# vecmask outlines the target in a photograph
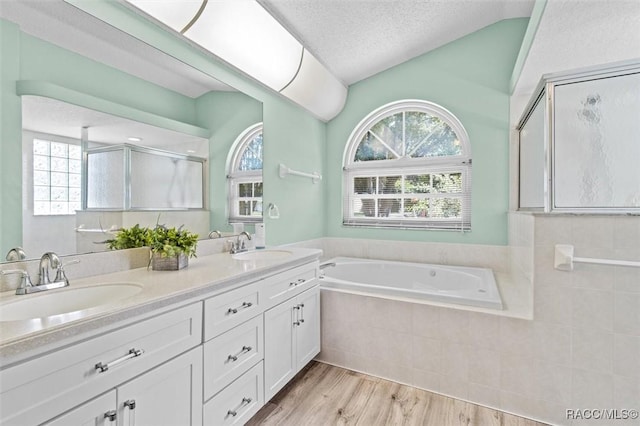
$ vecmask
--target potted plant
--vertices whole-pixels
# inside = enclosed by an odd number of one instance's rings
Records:
[[[178,270],[188,266],[188,258],[196,256],[196,248],[198,239],[198,235],[182,228],[168,228],[163,225],[157,225],[154,229],[150,231],[151,265],[153,270]]]
[[[151,230],[145,227],[141,227],[137,224],[130,228],[123,228],[117,231],[114,238],[104,241],[104,242],[110,250],[117,250],[150,246],[151,244]]]
[[[164,225],[156,225],[153,229],[142,227],[137,224],[130,228],[124,228],[118,231],[113,239],[105,241],[109,249],[114,250],[126,249],[140,247],[149,247],[151,251],[151,255],[150,264],[153,270],[178,270],[188,266],[188,258],[196,256],[196,248],[198,239],[198,235],[182,228],[169,228]]]

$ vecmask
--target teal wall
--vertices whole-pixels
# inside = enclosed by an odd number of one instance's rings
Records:
[[[20,76],[20,33],[18,27],[10,23],[5,22],[0,19],[0,53],[1,57],[0,76],[0,218],[0,250],[21,245],[22,239],[22,195],[22,157],[21,106],[20,99],[15,93],[15,82]],[[0,253],[0,262],[6,252]]]
[[[499,22],[416,58],[350,86],[345,109],[327,125],[326,160],[326,230],[327,236],[400,240],[505,245],[507,240],[509,111],[510,81],[512,71],[527,25],[527,19],[512,19]],[[459,118],[469,134],[473,154],[472,187],[472,231],[467,233],[443,231],[400,230],[346,227],[342,225],[342,176],[343,156],[349,135],[362,119],[372,111],[385,104],[402,99],[423,99],[442,105]]]
[[[227,203],[228,192],[226,162],[230,150],[234,142],[241,133],[250,126],[262,121],[262,103],[240,92],[210,92],[196,99],[197,124],[212,131],[209,147],[209,188],[210,222],[211,230],[232,231],[232,227],[228,223],[228,208]]]

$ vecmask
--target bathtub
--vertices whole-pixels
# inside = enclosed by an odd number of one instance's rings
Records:
[[[322,288],[410,299],[427,300],[501,310],[502,302],[492,270],[485,268],[437,265],[340,257],[322,263],[320,276]]]

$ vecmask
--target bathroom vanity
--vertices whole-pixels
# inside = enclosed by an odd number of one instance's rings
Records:
[[[142,286],[142,291],[131,297],[80,311],[39,318],[0,322],[1,339],[0,348],[0,423],[7,425],[43,424],[52,425],[94,424],[99,425],[211,425],[244,424],[307,363],[320,351],[320,313],[318,280],[319,250],[291,249],[286,256],[234,258],[228,252],[196,259],[186,270],[171,272],[149,271],[145,268],[79,280],[63,291],[115,283],[133,283]],[[15,301],[3,295],[0,308]]]

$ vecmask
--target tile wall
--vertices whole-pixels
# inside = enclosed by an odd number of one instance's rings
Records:
[[[322,290],[322,315],[323,347],[320,360],[555,424],[608,424],[605,422],[567,420],[566,410],[603,408],[640,409],[640,269],[578,264],[573,272],[563,272],[553,269],[553,247],[556,243],[573,244],[577,256],[640,260],[640,217],[546,216],[513,213],[510,218],[510,242],[507,266],[518,279],[532,279],[534,284],[534,320],[523,320],[455,309],[394,301]],[[416,253],[408,247],[400,254],[392,249],[394,260],[407,254],[408,260],[415,260]],[[620,425],[640,425],[640,420],[617,420]],[[486,255],[488,265],[496,261],[492,252]],[[324,245],[332,252],[333,242]]]

